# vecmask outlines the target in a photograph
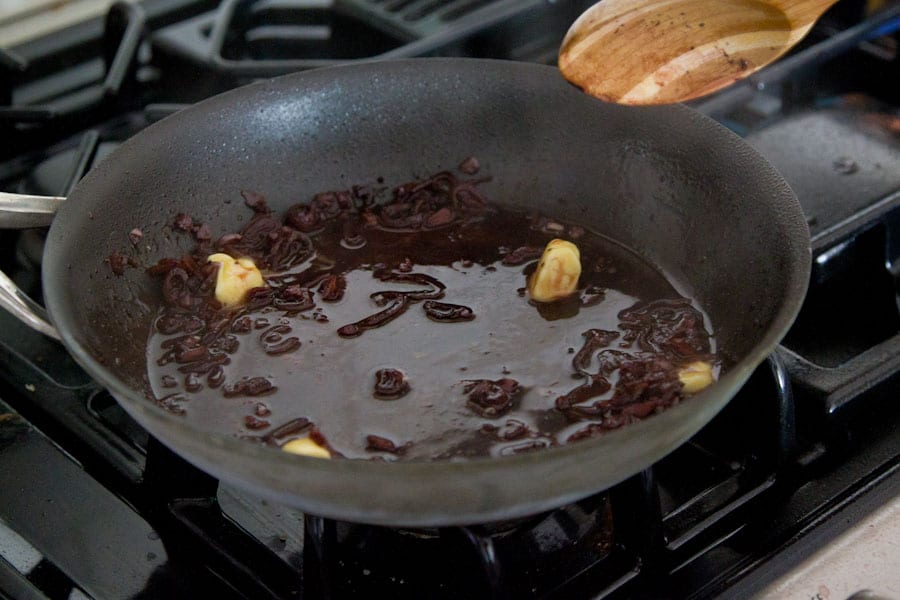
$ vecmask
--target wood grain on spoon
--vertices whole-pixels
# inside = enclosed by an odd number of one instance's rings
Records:
[[[566,78],[589,94],[607,101],[623,104],[661,104],[685,101],[711,93],[751,74],[777,59],[803,38],[821,14],[837,0],[602,0],[579,17],[567,33],[560,50],[559,67]]]

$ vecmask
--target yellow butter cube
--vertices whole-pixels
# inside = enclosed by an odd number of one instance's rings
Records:
[[[576,245],[570,242],[558,239],[554,239],[547,244],[536,269],[529,279],[528,284],[528,291],[531,298],[538,302],[552,302],[568,297],[576,291],[578,282],[581,272],[580,252]]]
[[[703,361],[697,361],[691,363],[680,369],[678,376],[683,385],[683,391],[689,393],[696,393],[704,389],[714,382],[713,368],[710,363]]]
[[[295,439],[288,442],[281,446],[282,450],[293,454],[326,459],[331,458],[330,452],[325,448],[319,445],[307,437]]]
[[[261,273],[252,260],[248,258],[233,259],[229,254],[217,253],[208,257],[208,261],[220,264],[215,289],[215,296],[224,306],[235,306],[241,304],[245,300],[247,292],[252,288],[264,286],[264,281]]]

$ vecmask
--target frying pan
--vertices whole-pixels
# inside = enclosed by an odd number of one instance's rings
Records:
[[[415,59],[321,69],[257,83],[209,99],[160,121],[124,143],[86,175],[59,209],[48,234],[43,265],[44,298],[50,319],[70,353],[148,431],[185,458],[220,479],[313,514],[357,522],[397,526],[444,526],[503,520],[537,513],[599,492],[652,464],[692,436],[728,402],[756,367],[782,338],[799,310],[809,278],[809,231],[795,196],[777,172],[739,138],[711,120],[683,106],[633,108],[600,103],[567,84],[553,67],[476,59]],[[449,168],[465,157],[476,156],[492,179],[481,187],[487,197],[583,224],[632,248],[664,271],[707,311],[729,368],[714,386],[670,410],[600,437],[528,454],[458,463],[434,462],[385,463],[300,457],[194,426],[147,399],[145,347],[157,283],[137,267],[116,278],[105,261],[112,251],[124,252],[142,266],[185,252],[191,240],[171,232],[172,217],[184,211],[219,233],[235,229],[242,188],[262,191],[277,212],[320,191],[383,179],[394,184]],[[16,290],[6,289],[24,315],[33,308]],[[135,226],[143,228],[144,242],[133,248],[126,237]]]

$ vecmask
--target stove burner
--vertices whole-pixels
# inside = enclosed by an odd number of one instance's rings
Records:
[[[637,565],[633,555],[629,559],[616,549],[613,538],[613,519],[608,498],[604,494],[523,522],[424,531],[365,526],[307,517],[305,523],[304,582],[308,590],[329,590],[332,596],[343,597],[366,591],[384,591],[404,597],[428,594],[428,590],[440,590],[440,597],[518,597],[542,595],[565,583],[566,577],[601,563],[608,584],[630,573]]]

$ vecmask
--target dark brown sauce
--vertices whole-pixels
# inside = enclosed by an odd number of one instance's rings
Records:
[[[205,231],[195,256],[159,263],[169,305],[162,309],[148,343],[148,374],[159,404],[201,427],[275,445],[312,433],[338,457],[392,460],[448,460],[531,451],[603,433],[666,408],[684,399],[676,369],[697,359],[713,360],[714,344],[704,327],[703,315],[656,270],[624,247],[583,229],[477,201],[475,182],[460,183],[441,183],[460,192],[460,204],[434,205],[420,218],[406,207],[387,210],[387,219],[413,231],[390,230],[374,217],[370,202],[294,206],[277,226],[260,218],[237,237],[228,233],[213,244]],[[277,249],[264,272],[268,287],[254,290],[245,307],[226,311],[210,300],[215,270],[201,263],[203,255],[230,249],[234,256],[267,251],[246,232],[251,227],[266,229],[261,240]],[[535,305],[523,291],[544,245],[555,237],[576,241],[584,265],[578,294],[557,304]],[[258,194],[244,194],[257,215],[269,215]],[[200,230],[180,214],[184,230]],[[171,274],[180,267],[191,275]]]

